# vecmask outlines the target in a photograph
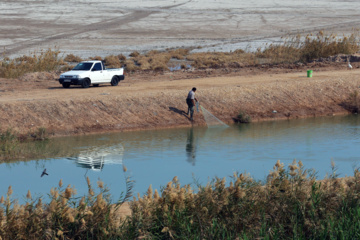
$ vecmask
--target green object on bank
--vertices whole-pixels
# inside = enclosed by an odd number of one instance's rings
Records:
[[[307,77],[311,78],[313,73],[313,70],[307,70]]]

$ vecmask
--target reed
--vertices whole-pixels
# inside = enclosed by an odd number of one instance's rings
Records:
[[[353,90],[348,96],[346,100],[341,103],[342,108],[343,107],[350,112],[356,114],[360,113],[360,96],[358,90]]]
[[[59,56],[60,51],[56,50],[49,49],[45,51],[40,51],[40,53],[35,52],[30,56],[24,56],[16,58],[11,60],[7,58],[3,59],[0,64],[0,77],[9,78],[16,78],[30,72],[35,72],[50,71],[57,70],[61,66],[65,64]]]
[[[74,54],[68,54],[64,59],[64,61],[69,62],[73,62],[77,63],[83,61],[83,59],[81,57],[73,55]]]
[[[353,54],[359,51],[359,35],[356,31],[349,36],[340,36],[333,34],[326,34],[323,30],[314,35],[310,34],[305,36],[297,35],[294,37],[285,37],[281,43],[267,45],[263,48],[259,48],[254,52],[247,52],[241,49],[228,52],[209,52],[191,53],[190,49],[168,49],[164,51],[152,50],[142,54],[136,51],[132,52],[127,59],[123,54],[116,55],[111,55],[104,57],[107,68],[116,68],[124,66],[127,72],[144,71],[154,71],[161,72],[168,71],[170,66],[174,64],[180,64],[181,68],[185,69],[188,63],[195,69],[218,68],[239,68],[261,64],[280,64],[285,63],[289,64],[294,63],[301,62],[305,63],[339,54]],[[81,58],[72,54],[68,54],[64,59],[59,58],[59,51],[50,49],[38,53],[34,53],[30,56],[24,56],[14,59],[4,58],[0,63],[0,77],[11,78],[16,78],[28,72],[34,72],[58,70],[65,71],[73,68],[64,62],[78,62],[82,60]],[[101,56],[90,57],[91,60],[104,60]]]
[[[149,189],[147,194],[135,200],[130,204],[133,212],[131,222],[136,222],[139,227],[138,232],[142,233],[138,237],[161,239],[253,239],[261,238],[270,239],[326,239],[341,236],[352,238],[352,234],[359,236],[359,187],[359,172],[355,170],[354,177],[343,179],[336,178],[335,172],[328,178],[317,182],[312,171],[304,169],[302,163],[294,161],[287,169],[278,161],[264,184],[244,174],[235,173],[228,185],[225,179],[216,178],[205,186],[199,186],[196,194],[188,185],[181,187],[176,178],[165,187],[160,194]],[[351,221],[356,221],[355,225],[345,225]],[[335,219],[342,219],[344,222],[339,222]]]
[[[12,199],[12,189],[10,185],[6,196],[0,197],[0,238],[3,239],[115,239],[119,236],[118,229],[125,222],[125,218],[120,218],[118,214],[118,210],[121,205],[128,200],[129,192],[132,188],[132,180],[126,176],[126,181],[127,189],[125,195],[115,203],[111,203],[108,192],[108,188],[99,179],[97,193],[91,184],[89,178],[85,178],[88,188],[88,195],[80,197],[75,197],[77,191],[70,185],[64,187],[61,179],[59,182],[58,187],[52,188],[48,196],[48,203],[44,203],[44,199],[41,197],[34,199],[29,190],[26,196],[26,204],[19,205],[16,200]]]
[[[59,186],[51,190],[48,204],[41,198],[33,199],[30,190],[27,195],[28,203],[19,206],[11,197],[12,191],[10,186],[7,195],[0,198],[0,238],[5,239],[33,239],[37,238],[48,239],[164,239],[356,239],[360,237],[360,172],[355,168],[353,177],[338,178],[336,165],[332,162],[332,172],[324,180],[316,180],[315,170],[306,170],[302,163],[295,161],[286,168],[279,160],[264,182],[255,180],[246,174],[235,172],[227,184],[226,178],[215,178],[204,186],[197,184],[195,188],[188,185],[181,186],[177,176],[159,191],[155,190],[150,186],[146,194],[134,197],[130,204],[132,215],[126,218],[118,216],[116,211],[132,194],[133,181],[126,176],[127,189],[122,198],[114,204],[110,199],[109,190],[99,181],[97,194],[87,178],[88,193],[86,196],[75,197],[76,191],[72,186],[63,187],[60,180]]]

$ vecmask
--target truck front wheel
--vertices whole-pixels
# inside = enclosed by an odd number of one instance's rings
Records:
[[[91,84],[90,79],[84,79],[82,83],[82,87],[84,88],[88,88],[90,85]]]
[[[111,81],[111,85],[113,86],[117,86],[119,81],[117,76],[113,76]]]

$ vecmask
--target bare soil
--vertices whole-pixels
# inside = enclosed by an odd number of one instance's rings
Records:
[[[360,72],[358,63],[353,63],[353,70],[348,70],[345,63],[314,63],[306,65],[280,65],[274,66],[264,65],[235,69],[185,70],[161,73],[153,72],[128,74],[122,82],[116,87],[107,84],[86,89],[76,86],[64,90],[57,80],[59,73],[34,73],[28,74],[18,79],[0,79],[0,129],[5,130],[10,128],[20,133],[27,133],[36,131],[39,127],[44,127],[53,136],[57,136],[131,130],[164,128],[207,125],[201,113],[195,113],[195,122],[191,122],[185,112],[187,108],[185,101],[188,91],[193,87],[197,87],[196,95],[201,105],[221,120],[227,123],[233,123],[240,110],[250,115],[253,121],[257,121],[277,119],[289,119],[316,116],[344,114],[349,113],[346,104],[351,93],[359,89],[360,81],[358,76]],[[306,69],[313,69],[313,78],[306,78]]]

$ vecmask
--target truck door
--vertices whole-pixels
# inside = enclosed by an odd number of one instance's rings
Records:
[[[103,74],[104,74],[103,71],[102,66],[100,62],[96,63],[95,63],[91,71],[91,80],[92,84],[96,83],[100,83],[102,82],[104,77]]]

